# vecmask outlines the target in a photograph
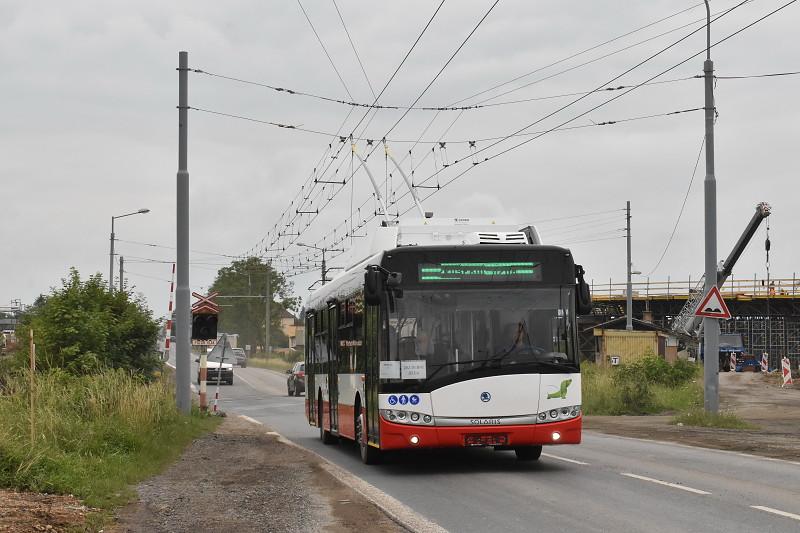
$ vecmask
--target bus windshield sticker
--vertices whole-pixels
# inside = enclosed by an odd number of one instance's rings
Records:
[[[400,361],[380,361],[379,374],[380,379],[400,379],[401,375],[400,370]]]
[[[405,360],[401,362],[402,375],[402,379],[426,379],[427,375],[426,360]]]
[[[418,265],[418,276],[420,282],[435,283],[464,282],[496,282],[519,281],[542,281],[542,266],[540,262],[526,261],[499,261],[497,262],[457,262],[425,263]]]

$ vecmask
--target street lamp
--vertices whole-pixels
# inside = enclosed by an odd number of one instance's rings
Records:
[[[151,211],[148,209],[144,208],[136,211],[111,217],[110,251],[109,281],[109,291],[113,291],[114,254],[114,243],[115,239],[114,224],[115,219],[140,214],[145,214]]]
[[[327,281],[327,274],[329,269],[326,268],[326,260],[325,256],[326,252],[331,251],[344,251],[340,249],[331,249],[323,247],[319,247],[315,245],[311,245],[299,242],[294,243],[300,247],[305,247],[321,251],[322,255],[321,264],[322,277],[321,278],[321,284],[324,285]]]

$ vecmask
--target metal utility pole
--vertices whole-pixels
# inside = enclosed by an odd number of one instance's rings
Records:
[[[190,323],[191,319],[189,273],[189,176],[187,164],[188,133],[188,53],[182,50],[179,54],[179,137],[178,156],[176,221],[177,271],[176,306],[176,403],[179,411],[187,415],[191,411],[190,370]]]
[[[342,249],[331,249],[297,242],[296,245],[303,247],[311,248],[320,251],[322,256],[321,261],[321,269],[322,273],[321,280],[321,284],[324,285],[327,281],[327,275],[328,271],[334,268],[328,269],[327,267],[325,253],[331,251],[335,251],[342,252]]]
[[[113,279],[114,277],[114,258],[115,254],[114,250],[115,234],[114,228],[116,219],[139,214],[145,214],[151,211],[148,209],[144,208],[133,212],[111,217],[110,251],[109,256],[109,278],[108,280],[109,292],[113,291],[114,287]]]
[[[717,225],[716,184],[714,164],[714,119],[715,113],[713,89],[713,64],[710,53],[711,41],[711,18],[709,2],[705,0],[707,15],[707,56],[704,63],[705,113],[705,139],[706,173],[704,184],[705,210],[705,290],[706,294],[717,285]],[[719,327],[717,319],[705,317],[703,321],[704,339],[704,406],[706,411],[716,413],[719,408],[719,363],[718,359],[719,347]]]
[[[271,273],[270,271],[271,267],[268,260],[266,263],[266,277],[265,300],[265,342],[264,351],[268,356],[270,352],[271,332],[271,302],[272,298],[271,291]]]
[[[120,255],[119,262],[119,291],[122,292],[124,291],[124,257]]]
[[[114,270],[114,244],[115,240],[114,223],[116,217],[112,216],[111,220],[112,220],[111,226],[110,243],[109,268],[109,292],[113,292]]]
[[[627,287],[626,291],[627,295],[626,308],[626,330],[631,331],[633,330],[632,320],[633,316],[632,301],[632,270],[631,247],[631,220],[630,201],[626,201],[626,222],[627,258]]]

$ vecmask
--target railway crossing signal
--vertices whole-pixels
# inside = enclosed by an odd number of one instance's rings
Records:
[[[192,306],[192,321],[191,336],[192,340],[216,340],[217,336],[217,331],[219,307],[212,299],[218,295],[217,291],[207,296],[194,292],[191,294],[200,300]]]

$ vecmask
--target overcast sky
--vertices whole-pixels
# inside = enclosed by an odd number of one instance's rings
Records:
[[[338,99],[351,100],[296,1],[115,1],[31,2],[0,0],[0,151],[1,201],[0,307],[16,297],[29,304],[75,266],[83,274],[108,271],[110,217],[147,207],[151,213],[117,220],[117,251],[125,257],[132,283],[159,316],[166,312],[170,264],[174,256],[177,141],[178,50],[188,50],[191,68]],[[703,137],[703,112],[696,112],[554,132],[474,168],[424,202],[437,216],[504,217],[523,223],[602,212],[598,215],[540,223],[545,241],[569,246],[595,283],[625,280],[625,240],[620,237],[626,199],[633,204],[633,264],[646,275],[655,267],[680,210]],[[546,68],[459,104],[497,103],[594,90],[696,28],[706,12],[696,1],[501,0],[419,102],[418,106],[445,106],[536,70]],[[326,151],[330,137],[193,111],[189,118],[189,167],[191,183],[191,249],[235,256],[251,250],[270,230],[317,165],[350,179],[350,146],[334,161]],[[718,81],[717,90],[716,160],[719,208],[719,257],[725,257],[760,201],[771,203],[772,276],[791,278],[800,257],[796,236],[800,221],[797,155],[800,76]],[[441,111],[421,139],[448,143],[412,145],[436,112],[413,109],[388,135],[390,151],[400,160],[413,148],[401,165],[420,182],[446,163],[458,161],[428,182],[443,184],[473,164],[468,141],[509,135],[577,99],[577,95],[465,110],[445,134],[459,111]],[[439,3],[416,1],[370,3],[338,0],[338,5],[374,91],[380,91]],[[342,126],[350,107],[194,73],[190,77],[190,106],[332,133]],[[378,103],[407,106],[414,101],[492,4],[491,0],[448,0]],[[800,70],[800,6],[793,5],[713,49],[717,75],[746,75]],[[691,79],[642,87],[568,124],[581,126],[703,107],[703,80]],[[703,162],[702,158],[674,241],[651,280],[697,278],[703,272]],[[373,97],[331,0],[302,1],[354,101],[372,103]],[[367,176],[362,172],[307,227],[301,241],[316,242],[350,215],[351,200],[368,215],[375,209]],[[637,85],[704,48],[705,33],[701,31],[609,85]],[[712,25],[716,41],[782,5],[784,1],[753,0]],[[525,131],[542,131],[579,115],[621,92],[603,92],[591,95]],[[191,273],[192,290],[206,290],[226,257],[194,252]],[[764,227],[736,267],[735,277],[765,276]],[[380,140],[404,112],[382,109],[355,130],[356,136]],[[657,79],[672,80],[702,73],[702,55]],[[520,142],[522,136],[489,148],[489,140],[475,143],[482,159]],[[387,176],[382,148],[368,162],[379,182]],[[686,12],[574,57],[570,56],[691,7]],[[359,107],[340,130],[347,136],[366,112]],[[341,187],[315,188],[316,206]],[[315,275],[293,277],[302,297]],[[738,2],[714,0],[712,11],[723,11]],[[390,187],[397,197],[405,192],[396,174]],[[406,195],[389,212],[405,211],[410,205]],[[358,141],[357,152],[367,154],[366,142]],[[159,249],[125,241],[164,245]]]

